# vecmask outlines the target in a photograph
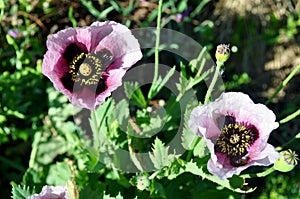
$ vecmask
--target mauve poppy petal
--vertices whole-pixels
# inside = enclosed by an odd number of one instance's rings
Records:
[[[113,31],[110,33],[108,37],[103,38],[99,44],[96,48],[96,51],[100,51],[104,48],[106,48],[112,52],[114,52],[114,59],[116,60],[121,59],[123,63],[122,68],[126,70],[131,67],[132,63],[132,59],[133,60],[137,57],[141,58],[140,47],[138,41],[134,38],[129,30],[123,25],[115,23],[112,24]]]
[[[134,37],[126,26],[110,21],[105,22],[95,22],[90,26],[79,28],[68,28],[50,36],[47,42],[47,46],[48,50],[44,57],[42,69],[43,74],[49,78],[53,83],[54,87],[59,91],[68,96],[70,102],[76,106],[93,110],[105,101],[106,98],[110,96],[112,91],[122,84],[122,78],[131,66],[141,59],[142,55],[138,41]],[[88,57],[94,56],[94,60],[99,59],[98,64],[91,67],[104,67],[98,79],[103,82],[98,87],[93,79],[94,86],[87,88],[86,83],[79,79],[79,82],[75,83],[74,74],[77,76],[80,73],[76,71],[82,66],[83,61]],[[85,75],[85,79],[89,74],[82,73],[79,75]],[[71,64],[75,68],[71,70]]]
[[[201,106],[194,108],[190,115],[189,126],[189,128],[199,136],[201,137],[212,138],[213,138],[219,135],[220,133],[220,131],[213,120],[211,118],[211,109],[210,105],[204,105],[202,106]],[[207,133],[208,130],[211,133]]]
[[[43,187],[41,192],[39,194],[35,194],[28,197],[26,198],[29,199],[63,199],[69,199],[69,197],[67,189],[65,186],[49,186],[47,185]]]
[[[213,102],[205,105],[194,108],[190,115],[189,126],[192,132],[205,139],[208,148],[211,153],[211,158],[208,163],[208,171],[222,179],[229,178],[234,174],[238,174],[245,169],[252,165],[263,166],[267,166],[275,162],[279,157],[279,153],[275,150],[273,146],[267,143],[270,133],[280,125],[276,121],[276,115],[263,104],[256,104],[245,94],[237,92],[230,92],[228,93],[224,93],[217,99]],[[231,122],[233,122],[244,127],[248,128],[248,132],[252,132],[251,136],[253,140],[246,148],[247,152],[245,156],[233,156],[229,157],[228,152],[220,151],[219,145],[215,148],[220,135],[222,134],[221,130]],[[224,141],[229,142],[229,138],[225,138]],[[237,139],[241,139],[241,133]],[[228,131],[232,133],[236,131]]]

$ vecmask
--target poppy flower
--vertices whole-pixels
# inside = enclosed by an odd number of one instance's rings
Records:
[[[127,27],[118,23],[111,21],[105,22],[95,22],[89,26],[77,28],[68,28],[60,31],[54,34],[49,37],[46,44],[48,49],[44,57],[42,67],[42,73],[50,79],[56,89],[67,96],[72,104],[78,107],[94,110],[110,96],[112,91],[122,84],[122,78],[131,66],[141,59],[142,55],[138,41],[131,33]]]
[[[280,125],[275,121],[276,119],[274,113],[263,104],[256,104],[245,94],[237,92],[231,92],[227,93],[224,93],[217,99],[213,102],[194,108],[190,115],[189,124],[191,131],[205,140],[211,155],[207,165],[208,171],[222,179],[225,179],[241,172],[250,166],[267,166],[273,164],[280,156],[273,146],[267,143],[270,133]]]
[[[53,199],[57,198],[62,199],[69,199],[69,194],[68,196],[67,188],[64,186],[49,186],[47,185],[43,187],[41,192],[38,194],[34,194],[26,198],[29,199]]]

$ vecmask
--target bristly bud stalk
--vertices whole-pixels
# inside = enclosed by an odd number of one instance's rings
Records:
[[[215,55],[217,62],[217,64],[221,64],[222,65],[227,61],[230,56],[230,54],[229,43],[228,45],[224,44],[220,44],[219,46],[218,44]]]

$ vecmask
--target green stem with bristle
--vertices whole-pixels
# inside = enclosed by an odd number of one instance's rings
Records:
[[[205,98],[204,104],[206,104],[210,102],[210,99],[213,89],[214,88],[217,81],[217,79],[220,73],[221,68],[224,64],[224,62],[221,62],[217,61],[217,64],[215,72],[212,80],[206,93]]]
[[[154,86],[156,83],[158,78],[159,56],[159,51],[160,39],[161,23],[162,7],[163,1],[161,0],[159,0],[158,5],[158,14],[157,18],[156,35],[155,52],[155,56],[154,71],[154,75],[152,83],[148,94],[148,98],[153,97],[152,95],[153,89],[156,87]]]

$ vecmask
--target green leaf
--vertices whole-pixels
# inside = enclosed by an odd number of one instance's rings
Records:
[[[174,161],[175,155],[173,154],[168,154],[168,151],[169,147],[165,147],[161,140],[158,138],[156,138],[153,145],[152,152],[153,153],[149,153],[150,158],[152,161],[156,169],[160,169],[166,166],[170,165],[171,162]]]
[[[124,84],[125,92],[126,96],[130,99],[130,104],[138,106],[142,108],[146,108],[147,107],[147,103],[143,94],[138,83],[139,82],[130,83],[132,82],[125,82]]]
[[[114,101],[110,98],[100,106],[97,110],[91,111],[91,115],[89,120],[90,124],[93,134],[93,139],[94,143],[93,143],[95,148],[99,148],[100,146],[104,146],[104,143],[109,141],[107,140],[108,128],[106,122],[107,116],[108,118],[111,114],[114,108]]]
[[[38,146],[37,152],[36,159],[39,163],[46,164],[44,165],[51,163],[54,159],[56,157],[59,155],[66,153],[68,150],[68,144],[64,138],[60,136],[56,136],[55,137],[51,137],[51,138],[46,140],[39,143]]]
[[[166,173],[167,174],[164,174],[165,177],[166,175],[169,180],[175,179],[178,176],[185,172],[184,167],[184,161],[180,159],[176,159],[167,170]]]
[[[119,125],[123,131],[127,131],[126,130],[128,124],[129,116],[129,106],[128,102],[124,99],[122,99],[115,107],[114,111],[113,109],[114,118],[116,118],[118,122]]]
[[[187,8],[187,0],[183,0],[181,1],[180,1],[178,6],[177,7],[177,12],[180,13],[184,12]]]
[[[199,175],[200,176],[204,179],[205,179],[209,180],[217,184],[227,188],[233,191],[240,193],[247,193],[252,192],[257,188],[250,188],[247,190],[243,190],[239,188],[234,188],[230,185],[230,181],[227,179],[222,180],[216,176],[210,174],[206,172],[205,171],[202,167],[198,167],[196,163],[192,162],[188,162],[185,166],[186,170],[186,172],[189,172],[195,175]]]
[[[47,184],[51,184],[56,186],[59,185],[63,185],[67,184],[68,180],[72,177],[72,174],[69,165],[63,162],[59,162],[54,165],[51,165],[49,171],[49,173],[46,179]]]
[[[13,185],[12,190],[12,198],[15,199],[24,199],[30,196],[31,194],[32,196],[32,194],[29,189],[30,188],[25,186],[21,187],[20,185]]]
[[[192,150],[194,146],[193,143],[194,140],[197,136],[187,128],[186,127],[183,129],[182,138],[181,136],[182,142],[182,146],[187,150]]]
[[[206,143],[204,139],[200,139],[200,140],[195,147],[193,151],[194,156],[197,156],[201,158],[205,157],[208,153],[209,155],[209,151],[207,147]]]
[[[165,121],[158,116],[150,118],[150,124],[144,124],[140,126],[143,128],[143,129],[141,133],[141,135],[145,137],[149,137],[149,138],[156,134],[161,130],[164,125]]]
[[[130,158],[132,162],[135,166],[135,167],[141,171],[145,171],[144,170],[140,161],[137,156],[137,155],[133,150],[131,146],[132,142],[131,136],[127,136],[129,137],[128,140],[129,150]],[[134,131],[132,126],[130,124],[127,129],[128,130],[127,134],[128,132],[128,135],[132,135],[135,133],[133,133]]]
[[[104,194],[103,197],[103,199],[123,199],[123,197],[120,193],[120,191],[116,197],[111,197],[109,193],[107,196],[105,192],[102,194]]]
[[[123,199],[123,197],[120,192],[119,192],[117,196],[116,195],[115,199]]]
[[[237,189],[242,187],[245,182],[245,180],[241,177],[238,176],[238,175],[234,175],[229,179],[229,183],[232,188]]]
[[[23,177],[22,182],[23,184],[28,185],[31,187],[34,186],[37,190],[42,189],[43,185],[45,184],[44,179],[44,172],[35,170],[31,168],[28,168]]]
[[[192,110],[197,104],[198,102],[193,97],[188,95],[189,94],[188,92],[186,97],[185,95],[182,100],[183,100],[182,104],[190,103],[186,106],[186,110],[184,114],[184,126],[182,136],[181,138],[183,147],[187,150],[190,150],[194,149],[196,143],[195,142],[198,136],[189,129],[189,127],[188,123],[190,118],[190,114]],[[189,103],[187,100],[184,99],[189,99]]]
[[[92,1],[85,0],[81,0],[82,4],[86,7],[89,12],[99,20],[102,19],[106,19],[108,14],[109,13],[114,10],[114,7],[113,6],[109,6],[109,7],[103,10],[101,10],[101,13],[98,9],[97,10],[94,6],[92,2]]]
[[[171,70],[170,69],[162,80],[161,76],[158,77],[157,81],[152,83],[151,87],[148,94],[148,99],[153,99],[153,97],[155,97],[165,85],[167,82],[171,77],[174,73],[176,69],[176,66],[174,66]]]
[[[153,182],[155,183],[152,185],[150,190],[151,198],[161,198],[165,199],[167,198],[163,185],[157,182]]]

